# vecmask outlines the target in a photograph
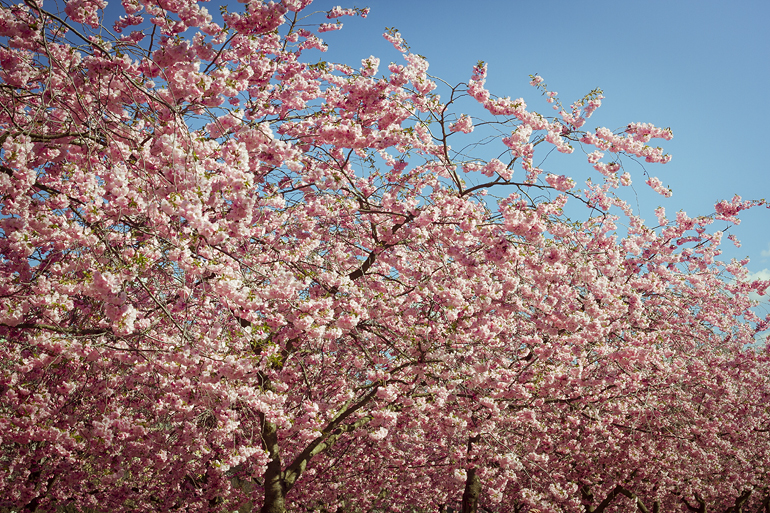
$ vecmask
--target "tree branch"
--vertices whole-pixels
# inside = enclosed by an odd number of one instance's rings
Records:
[[[309,461],[316,455],[332,447],[343,434],[357,429],[371,421],[372,417],[368,415],[351,424],[341,425],[347,418],[370,402],[374,397],[380,386],[375,386],[370,392],[365,395],[357,402],[349,407],[328,423],[319,436],[308,445],[294,460],[283,473],[286,484],[286,491],[289,491],[305,469]]]

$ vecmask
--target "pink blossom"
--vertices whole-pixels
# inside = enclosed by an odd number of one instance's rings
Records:
[[[671,190],[663,186],[661,181],[655,177],[650,177],[646,182],[650,187],[658,193],[665,197],[670,197],[672,194]]]
[[[489,177],[494,177],[492,176],[498,175],[505,180],[509,180],[513,172],[506,167],[504,163],[497,159],[491,159],[487,164],[480,169],[483,174]]]
[[[542,83],[543,82],[543,78],[537,75],[533,77],[529,85],[536,86]]]
[[[320,25],[319,24],[318,32],[322,32],[320,33],[332,31],[339,30],[342,28],[343,24],[338,22],[336,23],[324,23]]]
[[[459,119],[454,123],[450,125],[450,131],[457,132],[462,132],[467,134],[472,132],[474,127],[472,121],[470,117],[466,115],[461,115]]]
[[[572,179],[564,175],[560,175],[548,174],[546,177],[546,182],[552,187],[558,190],[563,191],[568,191],[574,187],[575,183]]]

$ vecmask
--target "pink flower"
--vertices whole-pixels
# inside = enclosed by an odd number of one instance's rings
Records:
[[[332,31],[339,30],[342,28],[343,24],[338,22],[336,23],[324,23],[319,25],[318,32],[322,33]]]
[[[630,173],[626,172],[621,175],[620,179],[620,183],[624,186],[630,186],[632,183],[632,181]]]
[[[593,152],[588,154],[588,162],[592,164],[593,164],[597,163],[600,159],[604,157],[604,153],[603,153],[599,151],[595,151]]]
[[[450,131],[455,132],[462,132],[467,134],[472,132],[474,128],[471,118],[467,115],[463,114],[456,122],[450,125]]]
[[[348,330],[352,329],[357,325],[359,321],[359,317],[355,315],[345,314],[338,318],[336,322],[336,326],[344,330]]]
[[[653,190],[665,197],[671,197],[672,193],[671,190],[663,186],[662,182],[656,177],[650,177],[646,182]]]
[[[362,60],[361,74],[364,76],[373,76],[377,74],[378,68],[380,64],[380,59],[373,56],[369,56],[371,57]]]
[[[560,175],[548,174],[545,179],[548,184],[556,189],[560,191],[567,191],[573,188],[575,184],[574,180],[564,175]]]
[[[504,163],[497,159],[491,159],[488,164],[481,168],[481,172],[486,176],[491,177],[498,175],[505,180],[509,180],[512,175],[512,171],[509,170]]]

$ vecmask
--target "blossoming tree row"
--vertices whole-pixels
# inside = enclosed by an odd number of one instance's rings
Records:
[[[104,0],[69,0],[61,10],[52,2],[28,0],[0,5],[0,507],[8,511],[355,511],[644,511],[770,511],[768,354],[757,338],[770,322],[755,315],[749,293],[762,293],[769,283],[745,281],[744,262],[721,263],[716,221],[738,222],[738,212],[762,204],[737,198],[718,203],[710,216],[668,218],[662,207],[653,226],[645,223],[621,198],[633,179],[622,167],[623,157],[664,164],[671,158],[651,141],[671,139],[671,130],[633,122],[619,132],[588,125],[602,98],[597,90],[566,108],[538,75],[531,78],[554,115],[540,115],[520,99],[494,96],[485,86],[487,67],[479,62],[466,83],[451,87],[430,77],[426,60],[410,51],[397,31],[385,32],[399,62],[383,67],[375,56],[354,67],[317,60],[326,47],[318,34],[340,28],[344,16],[367,16],[366,8],[312,13],[311,0],[251,1],[241,7],[225,6],[217,20],[193,0],[123,0],[121,16],[109,24]],[[585,186],[536,165],[552,149],[571,157],[591,175]],[[471,153],[475,136],[495,129],[494,153]],[[657,178],[644,178],[656,192],[670,194]]]

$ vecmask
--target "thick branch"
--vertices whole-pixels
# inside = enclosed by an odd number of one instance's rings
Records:
[[[598,506],[594,507],[591,505],[594,501],[594,496],[587,485],[581,488],[581,494],[586,503],[585,507],[586,513],[602,513],[614,500],[618,495],[622,494],[624,489],[621,485],[617,485],[605,498]]]
[[[736,497],[734,506],[729,507],[724,513],[742,513],[744,505],[750,498],[754,490],[745,490],[740,496]]]
[[[683,496],[681,499],[682,501],[688,509],[688,510],[692,511],[696,513],[706,513],[706,506],[705,501],[701,498],[699,494],[695,493],[695,498],[699,505],[698,507],[692,506]]]
[[[643,513],[650,513],[648,509],[642,502],[640,498],[635,494],[621,485],[617,485],[616,489],[619,489],[620,493],[633,500],[634,500],[639,510]],[[653,513],[659,513],[660,504],[657,500],[653,504]]]
[[[374,263],[376,259],[376,253],[374,249],[369,254],[367,258],[360,267],[352,272],[348,276],[352,282],[362,277]],[[399,229],[411,221],[416,217],[415,214],[409,214],[404,221],[394,226],[391,230],[392,234],[396,233]]]
[[[51,331],[58,333],[79,336],[86,336],[103,335],[111,332],[109,330],[92,328],[93,329],[88,329],[66,328],[44,324],[23,323],[12,326],[5,324],[0,324],[0,326],[5,326],[10,328],[23,329],[37,329]]]
[[[336,417],[322,430],[321,434],[306,447],[287,468],[283,474],[287,492],[291,489],[296,481],[305,470],[310,460],[315,456],[333,446],[343,434],[359,428],[371,421],[372,416],[366,416],[351,424],[342,425],[347,418],[370,402],[374,397],[379,387],[374,387],[371,391]]]
[[[764,498],[756,512],[757,513],[770,513],[770,494],[769,494],[764,497]]]

